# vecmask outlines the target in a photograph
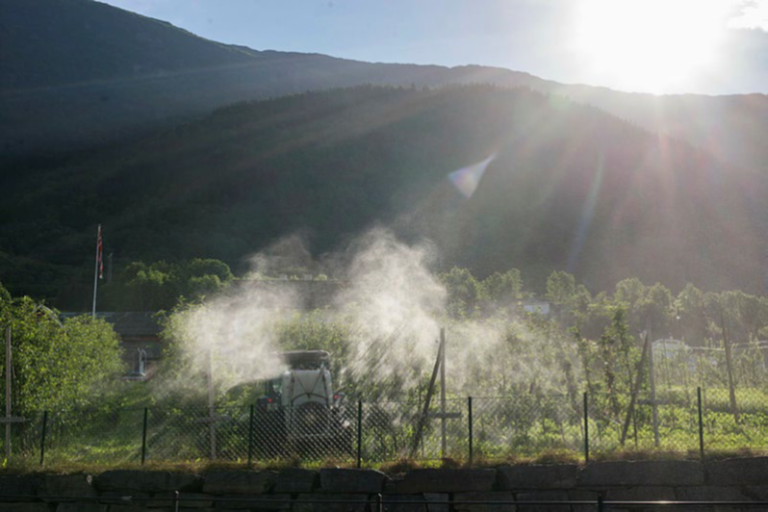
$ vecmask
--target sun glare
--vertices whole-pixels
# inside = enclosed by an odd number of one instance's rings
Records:
[[[661,93],[678,91],[692,85],[697,74],[711,70],[716,66],[715,57],[727,23],[729,2],[718,0],[584,0],[575,20],[575,35],[574,48],[580,62],[589,74],[607,85],[627,90]]]

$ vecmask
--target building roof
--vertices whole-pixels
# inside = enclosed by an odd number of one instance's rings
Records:
[[[121,338],[152,337],[158,337],[161,331],[161,327],[155,312],[97,312],[96,316],[105,320],[111,324],[116,332]],[[75,312],[61,312],[62,318],[69,318],[84,314]]]

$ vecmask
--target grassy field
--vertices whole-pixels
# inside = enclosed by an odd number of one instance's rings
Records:
[[[251,425],[249,406],[219,407],[214,412],[214,433],[211,428],[211,411],[206,407],[184,408],[155,407],[137,408],[49,413],[45,422],[44,469],[132,467],[141,465],[143,452],[146,465],[201,468],[211,464],[243,466],[250,462],[257,467],[296,465],[311,467],[356,465],[358,423],[356,407],[347,408],[337,425],[345,425],[345,443],[325,437],[308,444],[275,443],[273,433],[256,417]],[[562,395],[533,395],[510,398],[472,398],[472,458],[474,464],[495,464],[505,462],[583,462],[585,458],[585,426],[583,404]],[[391,402],[364,403],[360,435],[362,464],[368,468],[400,464],[439,466],[447,461],[460,465],[468,464],[470,443],[469,404],[467,398],[448,400],[444,452],[442,448],[442,432],[437,403],[432,405],[429,418],[423,425],[421,440],[413,451],[413,442],[421,411],[421,405]],[[590,460],[629,459],[700,458],[698,409],[695,391],[675,388],[659,393],[657,421],[658,443],[655,434],[651,404],[640,403],[629,420],[623,444],[621,440],[628,409],[623,408],[618,415],[609,413],[599,400],[590,401],[588,423]],[[743,454],[754,455],[768,454],[768,392],[757,388],[744,388],[737,390],[738,418],[733,414],[727,389],[711,388],[703,392],[702,429],[706,458]],[[34,414],[27,423],[13,425],[12,457],[5,461],[5,467],[40,468],[44,414]]]

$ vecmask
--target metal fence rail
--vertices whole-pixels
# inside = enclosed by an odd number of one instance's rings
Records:
[[[600,393],[577,395],[531,393],[508,397],[467,397],[447,399],[444,407],[435,400],[426,411],[419,402],[347,400],[341,408],[285,408],[268,414],[254,405],[219,407],[164,407],[31,412],[10,426],[10,447],[0,440],[0,450],[9,452],[8,462],[135,464],[151,461],[183,462],[207,459],[246,463],[297,460],[313,463],[372,464],[403,459],[418,460],[454,459],[461,462],[532,458],[569,454],[573,459],[608,458],[632,452],[644,452],[656,458],[672,457],[703,458],[710,452],[749,449],[754,452],[768,452],[768,402],[765,391],[740,389],[735,410],[726,389],[680,388],[659,392],[654,401],[638,399],[633,408],[628,397],[613,398]]]
[[[339,497],[328,495],[314,497],[239,496],[235,497],[217,496],[203,496],[192,494],[186,494],[176,491],[168,495],[169,508],[177,512],[183,507],[198,507],[198,502],[214,500],[224,505],[228,503],[249,503],[254,505],[265,504],[271,507],[282,505],[341,505],[368,512],[383,512],[392,506],[424,507],[424,511],[437,506],[453,507],[460,506],[514,506],[516,510],[541,510],[541,507],[566,507],[579,510],[590,509],[600,512],[606,512],[617,507],[646,509],[647,507],[666,508],[735,507],[747,509],[768,506],[768,501],[701,501],[605,500],[601,494],[594,500],[489,500],[478,499],[468,500],[459,498],[449,499],[424,499],[399,497],[395,499],[385,494],[364,495],[359,498]],[[112,503],[119,498],[122,503],[142,505],[150,501],[158,501],[158,496],[149,497],[131,496],[118,497],[74,496],[70,494],[66,496],[46,496],[47,501],[59,501],[87,503]],[[3,500],[18,503],[29,503],[40,502],[39,497],[23,495],[4,495]]]

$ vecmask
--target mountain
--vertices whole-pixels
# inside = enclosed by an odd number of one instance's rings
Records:
[[[516,266],[531,283],[542,283],[552,269],[569,270],[595,289],[606,289],[627,275],[680,288],[688,281],[709,289],[736,288],[761,293],[768,191],[763,173],[723,163],[686,142],[651,133],[595,108],[523,88],[513,89],[476,85],[429,89],[368,86],[303,94],[229,106],[197,120],[153,133],[142,140],[110,146],[49,161],[21,164],[5,183],[6,200],[0,206],[0,248],[21,259],[0,267],[0,279],[16,291],[30,288],[25,276],[44,274],[30,271],[33,260],[52,277],[47,287],[38,278],[36,291],[51,296],[63,293],[77,268],[88,272],[95,223],[103,223],[109,251],[128,261],[212,257],[237,265],[242,258],[292,233],[305,233],[315,256],[336,250],[373,225],[388,225],[406,240],[431,238],[440,250],[444,269],[459,263],[481,276]],[[458,193],[448,175],[487,158],[496,155],[470,199]]]
[[[154,129],[201,116],[216,108],[246,100],[261,99],[308,91],[365,84],[436,87],[451,84],[487,83],[508,87],[524,86],[595,106],[654,132],[687,140],[723,160],[767,172],[768,96],[761,94],[713,97],[697,95],[660,96],[625,93],[597,87],[560,84],[517,71],[479,66],[446,67],[356,62],[322,55],[255,50],[208,41],[169,24],[88,0],[0,0],[0,106],[4,114],[0,123],[1,155],[43,155],[146,134]]]
[[[0,104],[5,114],[0,127],[0,145],[5,153],[47,152],[86,146],[101,141],[116,140],[154,128],[160,123],[170,123],[208,112],[214,108],[244,100],[277,96],[313,90],[366,83],[435,85],[449,82],[450,69],[439,67],[361,63],[319,55],[255,50],[208,41],[171,25],[89,0],[0,0],[0,61],[3,65],[0,81]],[[538,80],[524,73],[516,73],[520,83]]]
[[[554,268],[570,270],[599,290],[628,275],[679,287],[689,280],[709,289],[738,288],[760,293],[764,276],[768,161],[768,98],[764,95],[719,96],[630,94],[591,86],[559,84],[516,71],[478,66],[447,67],[356,62],[322,55],[263,51],[216,43],[164,23],[89,0],[0,0],[0,189],[0,280],[16,291],[66,300],[69,283],[86,282],[95,223],[104,223],[108,247],[120,260],[216,257],[232,263],[292,232],[308,233],[314,255],[336,249],[370,225],[390,224],[405,238],[429,237],[440,247],[444,265],[463,264],[481,275],[518,266],[536,283]],[[445,176],[496,154],[475,194],[467,200],[457,193]]]

